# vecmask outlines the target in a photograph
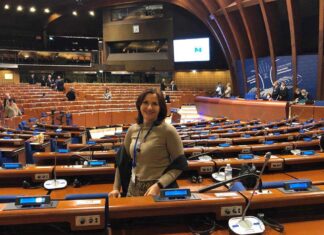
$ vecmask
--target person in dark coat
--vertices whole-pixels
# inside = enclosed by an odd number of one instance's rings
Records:
[[[66,98],[67,96],[68,101],[74,101],[76,99],[76,95],[73,87],[71,87],[69,91],[69,92],[66,93]]]
[[[279,97],[280,85],[276,80],[273,84],[272,99],[274,100],[278,100]]]
[[[286,86],[286,83],[285,82],[281,82],[280,89],[279,88],[279,93],[278,100],[283,101],[287,101],[288,99],[288,90]]]

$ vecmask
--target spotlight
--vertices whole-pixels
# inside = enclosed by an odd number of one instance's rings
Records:
[[[91,16],[95,16],[95,12],[91,10],[90,12],[89,10],[89,15]]]
[[[20,5],[17,6],[17,11],[21,12],[22,10],[23,12],[23,7]]]
[[[77,11],[73,11],[72,13],[75,17],[76,16],[78,15]]]
[[[4,7],[5,10],[9,10],[10,9],[10,5],[9,4],[5,4]]]
[[[33,6],[31,7],[30,7],[29,11],[32,13],[36,12],[36,8]]]
[[[50,13],[50,9],[49,8],[45,8],[44,11],[44,13],[48,13],[46,14]]]

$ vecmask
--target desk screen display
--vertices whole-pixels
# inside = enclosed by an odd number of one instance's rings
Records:
[[[33,206],[37,205],[48,204],[50,201],[50,197],[48,196],[37,196],[35,197],[18,197],[15,204],[17,205],[26,206]]]
[[[190,192],[189,189],[174,189],[170,190],[166,189],[161,192],[162,196],[167,197],[185,197],[190,196]]]
[[[106,164],[106,161],[104,160],[93,160],[95,161],[90,161],[88,162],[89,166],[102,166]]]
[[[310,186],[310,182],[296,182],[292,183],[289,183],[284,186],[286,186],[285,188],[289,190],[305,190],[309,188]]]
[[[20,163],[3,163],[2,167],[5,169],[18,169],[22,168],[22,164]]]
[[[252,154],[239,154],[239,159],[245,159],[243,160],[249,159],[253,159],[254,157],[254,155]]]
[[[313,150],[303,150],[305,151],[301,151],[301,155],[314,155],[315,153],[315,151]]]

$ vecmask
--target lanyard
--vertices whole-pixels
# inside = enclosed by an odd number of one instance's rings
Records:
[[[141,151],[140,147],[141,143],[138,143],[139,138],[140,134],[142,131],[143,127],[141,127],[138,133],[136,138],[134,147],[133,152],[133,157],[132,166],[133,168],[136,167],[136,163],[137,153],[139,153]],[[146,139],[152,130],[154,125],[152,125],[144,137],[143,142],[144,143],[145,143]]]

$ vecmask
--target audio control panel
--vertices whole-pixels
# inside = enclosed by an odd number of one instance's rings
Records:
[[[242,207],[243,206],[227,206],[225,207],[221,207],[221,216],[225,216],[223,217],[230,216],[237,216],[242,215],[243,210]]]
[[[34,180],[37,181],[44,181],[49,179],[50,177],[49,178],[49,173],[38,173],[34,175]]]
[[[77,227],[88,226],[96,226],[100,225],[100,215],[86,215],[84,216],[76,216],[75,219],[75,224]]]

